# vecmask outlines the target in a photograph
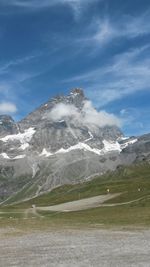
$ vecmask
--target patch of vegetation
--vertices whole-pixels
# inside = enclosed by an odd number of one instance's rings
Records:
[[[69,227],[69,225],[82,226],[82,225],[95,227],[98,226],[102,227],[111,226],[126,226],[130,225],[135,226],[150,226],[150,220],[149,207],[144,207],[128,205],[127,206],[105,207],[90,209],[82,211],[63,213],[59,213],[41,212],[41,214],[45,216],[45,218],[49,219],[50,223],[53,223],[57,225],[64,225]]]
[[[124,168],[120,167],[114,172],[109,172],[103,176],[97,177],[90,181],[73,185],[66,185],[56,188],[50,192],[13,206],[16,208],[29,208],[34,204],[37,206],[48,206],[66,202],[99,195],[102,194],[106,194],[108,188],[110,193],[122,193],[121,195],[114,199],[109,200],[108,203],[126,202],[141,198],[150,194],[150,164],[139,164],[141,165],[136,165],[129,167]]]
[[[31,215],[27,218],[20,214],[20,216],[16,213],[12,214],[8,214],[0,218],[0,227],[7,227],[16,228],[24,231],[28,230],[32,231],[37,230],[43,231],[43,230],[55,228],[59,229],[68,228],[89,228],[89,227],[93,228],[122,227],[126,228],[130,227],[135,228],[142,227],[140,228],[150,227],[150,221],[149,206],[144,206],[146,207],[136,205],[132,206],[133,205],[125,205],[127,206],[102,207],[80,211],[64,213],[54,212],[50,212],[40,211],[39,214],[42,217],[36,217],[35,215]]]
[[[43,229],[49,227],[80,227],[85,226],[90,227],[129,226],[150,226],[150,215],[149,211],[150,207],[150,165],[145,163],[145,164],[136,165],[124,168],[120,167],[114,172],[109,172],[101,177],[97,177],[91,181],[74,185],[65,185],[57,188],[48,193],[32,199],[31,200],[14,205],[2,206],[0,210],[1,214],[0,215],[0,226],[8,225],[15,226],[22,228]],[[123,193],[117,197],[106,202],[108,204],[120,203],[120,206],[99,207],[82,211],[70,212],[66,213],[42,211],[38,211],[38,214],[31,214],[27,217],[25,216],[27,209],[31,207],[34,203],[37,206],[48,206],[56,204],[98,195],[103,194],[107,194],[107,190],[109,187],[110,193]]]

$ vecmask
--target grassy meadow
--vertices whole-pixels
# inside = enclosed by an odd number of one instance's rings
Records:
[[[114,172],[109,172],[102,176],[96,178],[90,181],[74,185],[67,185],[56,188],[50,192],[30,200],[20,203],[0,207],[0,227],[11,226],[27,229],[31,228],[34,229],[41,229],[49,227],[86,227],[114,227],[118,226],[125,227],[131,226],[132,227],[150,227],[150,164],[144,163],[139,165],[135,165],[130,167],[120,167]],[[41,211],[36,214],[31,214],[30,209],[34,203],[37,206],[48,206],[66,202],[99,195],[102,194],[107,194],[107,190],[108,188],[110,193],[122,193],[117,197],[106,202],[109,204],[114,204],[114,206],[102,207],[95,208],[82,211],[70,212],[66,213],[62,212],[55,212]]]

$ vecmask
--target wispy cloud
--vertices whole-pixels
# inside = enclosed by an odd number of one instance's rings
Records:
[[[81,31],[73,34],[75,35],[69,35],[71,34],[65,36],[65,42],[64,40],[64,36],[59,35],[55,34],[56,41],[58,45],[70,47],[72,46],[72,57],[77,56],[82,53],[84,53],[85,49],[88,49],[88,57],[93,57],[104,50],[111,49],[112,46],[119,46],[124,43],[129,41],[133,41],[137,39],[141,40],[141,37],[145,37],[150,35],[150,23],[149,25],[150,10],[147,11],[139,15],[139,16],[123,15],[115,20],[110,16],[108,14],[103,17],[99,16],[100,17],[96,16],[90,19],[88,24],[84,27],[84,31],[80,30]]]
[[[123,122],[124,128],[122,129],[126,132],[127,129],[129,135],[134,135],[135,133],[135,131],[139,135],[143,134],[148,133],[150,132],[150,127],[149,122],[150,112],[149,108],[144,106],[144,107],[139,109],[138,107],[130,107],[120,110],[120,114],[118,114],[121,119]]]
[[[71,83],[75,82],[79,84],[86,84],[86,85],[90,84],[90,86],[87,86],[87,93],[90,98],[98,101],[99,105],[103,106],[111,102],[141,90],[149,89],[150,79],[150,61],[145,54],[145,52],[149,51],[150,46],[144,46],[139,49],[133,49],[128,52],[113,57],[113,59],[104,66],[86,73],[82,75],[76,76],[63,82]]]
[[[81,5],[89,3],[92,3],[94,1],[99,1],[97,0],[49,0],[42,0],[44,1],[36,0],[12,0],[11,2],[9,1],[1,0],[1,4],[8,6],[15,6],[31,8],[41,8],[50,7],[54,5],[61,4],[66,4],[77,5]],[[99,0],[101,1],[103,0]]]
[[[103,19],[101,18],[96,18],[91,25],[90,28],[93,32],[90,38],[91,42],[96,42],[103,45],[115,39],[125,38],[126,39],[131,39],[139,37],[150,34],[150,23],[149,25],[150,10],[147,10],[146,12],[138,16],[124,15],[118,20],[114,21],[110,16],[106,15]]]
[[[92,2],[97,2],[98,0],[42,0],[44,1],[36,0],[13,0],[10,2],[3,0],[1,2],[2,7],[3,6],[7,6],[12,7],[23,8],[29,10],[33,12],[43,9],[48,8],[59,5],[68,5],[73,11],[76,18],[80,15],[84,7],[85,9],[88,5],[94,3]],[[103,1],[104,0],[100,0],[99,1]]]
[[[34,55],[30,55],[20,58],[15,59],[7,62],[8,63],[2,64],[0,66],[0,75],[8,71],[9,69],[9,68],[22,65],[42,55],[41,54],[40,52],[37,56],[36,54]]]

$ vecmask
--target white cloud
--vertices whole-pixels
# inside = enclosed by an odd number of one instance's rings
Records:
[[[89,3],[93,3],[95,1],[99,1],[97,0],[42,0],[44,1],[36,0],[12,0],[11,2],[7,2],[4,0],[2,0],[1,4],[8,6],[17,6],[31,8],[31,7],[38,8],[46,7],[50,7],[54,5],[61,4],[65,4],[80,5]],[[101,1],[103,0],[99,0]]]
[[[80,14],[84,7],[85,8],[90,4],[97,1],[104,1],[102,0],[41,0],[14,0],[7,2],[5,1],[7,0],[1,0],[1,5],[6,6],[13,6],[26,9],[31,11],[34,12],[38,10],[39,10],[55,6],[60,5],[66,5],[70,6],[73,11],[76,18],[78,18]]]
[[[95,34],[93,36],[93,41],[98,41],[99,43],[108,42],[113,39],[118,38],[127,38],[131,39],[140,36],[146,35],[150,33],[150,26],[149,22],[150,10],[148,10],[148,11],[136,17],[129,16],[125,16],[125,14],[121,19],[120,17],[119,21],[113,22],[108,16],[104,19],[99,19],[96,23],[97,26]]]
[[[104,111],[99,111],[99,112],[95,109],[90,101],[85,101],[82,111],[83,112],[82,116],[81,121],[83,120],[85,124],[89,125],[94,124],[97,126],[102,127],[106,125],[110,125],[108,126],[115,125],[120,126],[120,121],[117,117],[112,114],[110,114]]]
[[[15,113],[17,110],[17,108],[15,104],[10,102],[1,102],[0,105],[0,113],[4,113],[2,114],[7,113]]]
[[[111,39],[115,38],[118,34],[115,28],[115,27],[112,26],[108,18],[107,18],[103,20],[98,20],[96,24],[97,28],[96,26],[96,31],[93,35],[91,39],[92,42],[96,42],[97,44],[97,42],[101,44],[103,44],[110,41]],[[94,27],[95,29],[95,24]]]
[[[123,22],[122,21],[123,29],[122,33],[127,35],[132,38],[139,36],[145,35],[150,33],[150,24],[147,22],[149,22],[150,10],[147,10],[146,12],[136,17],[129,16],[125,16]],[[120,29],[121,31],[121,26]]]
[[[34,59],[41,56],[42,54],[43,53],[39,53],[36,55],[37,54],[33,55],[29,55],[22,58],[20,58],[13,60],[9,61],[6,63],[0,66],[0,75],[8,71],[9,68],[16,66],[20,66],[20,65],[32,60],[33,59]]]
[[[146,45],[137,50],[137,48],[113,57],[113,59],[107,63],[107,65],[98,68],[82,75],[76,76],[69,79],[63,82],[72,83],[77,82],[83,86],[84,83],[85,85],[87,96],[100,106],[103,106],[115,100],[120,99],[126,96],[142,90],[149,90],[150,78],[150,59],[146,56],[150,46]]]
[[[140,135],[145,134],[150,132],[150,126],[149,122],[150,112],[149,107],[144,105],[144,106],[139,109],[140,108],[131,107],[127,107],[121,110],[120,111],[120,115],[121,119],[123,122],[124,126],[123,130],[126,131],[128,131],[128,135]]]
[[[74,105],[70,104],[59,103],[53,108],[49,114],[45,114],[47,115],[45,116],[54,121],[59,121],[65,119],[66,121],[69,117],[73,123],[73,121],[78,125],[83,125],[89,127],[103,127],[107,125],[110,126],[114,125],[119,126],[120,126],[121,122],[117,117],[104,111],[98,111],[93,107],[91,102],[89,101],[85,101],[83,106],[81,110],[77,109]]]
[[[73,105],[71,105],[67,104],[69,105],[66,104],[60,103],[56,105],[52,110],[48,116],[53,120],[56,121],[62,120],[65,117],[70,117],[74,116],[76,117],[78,116],[78,112],[77,108]]]

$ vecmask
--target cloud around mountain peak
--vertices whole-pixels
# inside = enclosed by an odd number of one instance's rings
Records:
[[[47,115],[47,117],[53,121],[59,121],[64,119],[66,120],[71,118],[73,122],[86,126],[91,126],[91,125],[99,127],[110,126],[119,126],[121,125],[121,121],[114,115],[106,112],[102,110],[101,111],[97,111],[93,106],[91,101],[87,100],[85,100],[81,109],[78,109],[75,105],[71,104],[59,103],[55,105],[52,109]]]

